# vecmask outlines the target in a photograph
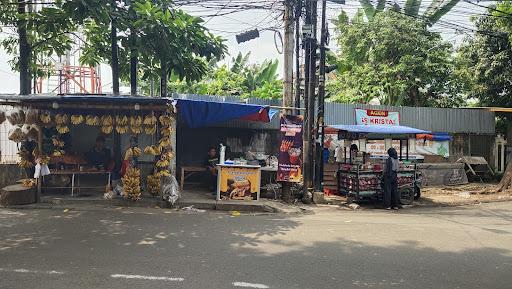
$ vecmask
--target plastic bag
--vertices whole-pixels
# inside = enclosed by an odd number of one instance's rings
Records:
[[[163,200],[164,200],[169,204],[172,206],[175,204],[180,197],[181,193],[180,192],[178,183],[174,176],[170,175],[172,176],[162,176],[161,181],[161,185]]]

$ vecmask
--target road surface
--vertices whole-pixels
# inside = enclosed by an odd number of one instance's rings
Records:
[[[76,209],[65,212],[61,209],[0,209],[0,288],[75,288],[79,289],[102,288],[194,288],[402,288],[477,288],[512,289],[512,203],[496,203],[469,207],[452,208],[406,209],[397,213],[378,210],[350,211],[332,208],[316,208],[314,214],[296,216],[282,215],[250,215],[232,216],[228,213],[210,212],[199,213],[158,209],[106,209],[102,208]]]

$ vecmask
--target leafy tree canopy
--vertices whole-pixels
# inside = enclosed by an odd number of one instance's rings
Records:
[[[453,106],[460,105],[463,101],[458,82],[453,76],[454,66],[451,55],[452,51],[452,45],[443,41],[438,33],[429,32],[423,22],[396,12],[390,10],[375,14],[373,21],[360,23],[349,23],[346,16],[340,16],[337,22],[337,40],[340,52],[336,59],[339,69],[327,86],[328,96],[332,101],[355,102],[361,102],[366,103],[375,98],[379,99],[382,104],[395,105],[434,106]]]
[[[219,65],[217,61],[210,62],[207,74],[202,80],[198,81],[190,82],[175,80],[171,82],[171,86],[174,91],[180,93],[188,93],[231,96],[239,96],[243,98],[252,97],[272,99],[278,99],[282,97],[283,82],[278,77],[277,71],[278,65],[278,60],[267,60],[260,64],[249,64],[249,53],[245,55],[239,53],[236,57],[231,60],[231,67],[225,64]]]
[[[53,55],[62,56],[71,48],[72,42],[69,34],[74,32],[77,24],[73,22],[69,14],[63,8],[64,2],[60,0],[55,2],[52,6],[46,6],[39,9],[30,9],[27,4],[26,12],[22,14],[18,13],[18,5],[12,1],[2,1],[0,8],[0,23],[3,27],[0,32],[6,32],[4,37],[0,38],[0,44],[12,58],[9,62],[13,70],[18,70],[19,66],[18,35],[10,33],[6,30],[13,28],[15,33],[21,20],[26,23],[28,43],[31,51],[31,62],[30,73],[40,76],[46,73],[53,63],[46,61],[47,57]]]
[[[131,45],[135,45],[139,56],[139,70],[143,80],[150,79],[158,79],[161,75],[161,65],[167,66],[166,73],[183,79],[196,80],[206,73],[208,60],[222,57],[226,51],[226,47],[222,39],[213,35],[203,26],[201,18],[192,16],[174,6],[171,1],[128,0],[116,2],[116,6],[99,4],[100,0],[75,0],[68,6],[68,10],[79,11],[78,16],[84,24],[84,32],[87,40],[80,62],[90,65],[95,65],[101,62],[110,62],[110,41],[109,34],[111,17],[115,17],[119,42],[119,60],[122,80],[129,80],[129,61]],[[129,41],[130,28],[134,28],[137,37],[135,44]]]
[[[457,73],[463,75],[465,80],[464,84],[469,96],[477,99],[484,106],[499,106],[512,107],[512,84],[510,80],[512,79],[512,47],[510,39],[510,29],[512,26],[512,16],[502,17],[496,17],[495,10],[506,11],[510,8],[510,2],[506,1],[503,6],[489,7],[488,14],[475,19],[475,24],[478,31],[482,31],[471,38],[467,38],[458,50],[457,57],[458,68]]]

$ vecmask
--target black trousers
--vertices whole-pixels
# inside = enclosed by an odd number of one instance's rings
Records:
[[[390,207],[397,207],[401,205],[400,203],[400,199],[398,191],[398,185],[396,173],[394,176],[390,176],[384,177],[384,194],[383,203],[385,208]]]

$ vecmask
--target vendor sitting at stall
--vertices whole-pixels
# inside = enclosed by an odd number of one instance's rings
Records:
[[[209,150],[208,155],[205,161],[205,164],[207,176],[207,184],[209,189],[213,192],[215,192],[217,183],[217,164],[219,164],[219,157],[218,157],[216,149],[212,146]]]
[[[97,136],[95,144],[92,150],[86,154],[86,157],[88,164],[94,167],[99,170],[107,170],[107,171],[111,169],[112,163],[111,151],[105,147],[105,138],[102,136]]]

